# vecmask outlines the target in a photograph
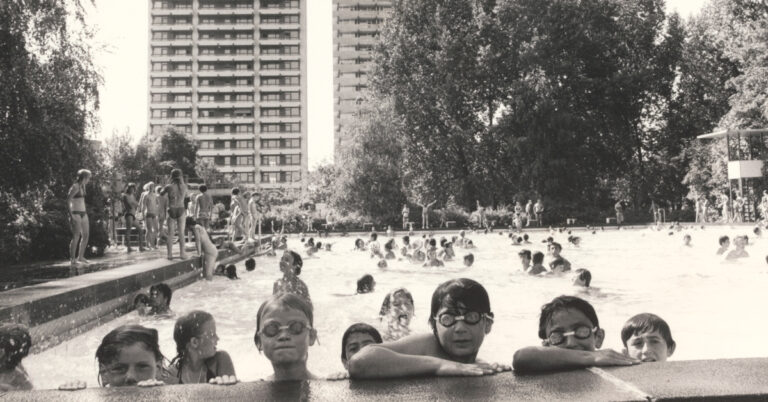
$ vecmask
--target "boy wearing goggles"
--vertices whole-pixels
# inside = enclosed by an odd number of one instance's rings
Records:
[[[605,335],[604,330],[600,328],[595,310],[588,302],[580,298],[572,296],[560,296],[542,307],[538,334],[543,346],[531,346],[516,351],[513,362],[513,366],[516,372],[528,372],[562,370],[596,366],[632,365],[640,362],[639,360],[625,355],[611,349],[604,349],[598,350],[602,345]]]
[[[313,307],[307,299],[292,293],[284,293],[273,296],[261,305],[257,314],[257,328],[254,337],[254,341],[259,351],[264,353],[272,364],[275,373],[266,380],[273,381],[299,380],[318,379],[307,368],[308,348],[314,344],[317,339],[317,334],[313,326]]]
[[[510,370],[509,366],[481,362],[476,359],[480,347],[486,335],[490,332],[493,322],[493,317],[487,292],[479,283],[470,279],[463,278],[448,281],[440,284],[433,294],[429,322],[434,333],[412,335],[393,342],[387,342],[380,345],[371,345],[361,350],[349,360],[349,373],[352,378],[388,378],[432,375],[439,376],[480,376]]]

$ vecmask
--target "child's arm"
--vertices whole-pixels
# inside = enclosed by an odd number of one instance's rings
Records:
[[[433,334],[421,334],[404,338],[395,342],[367,346],[353,356],[349,363],[349,372],[351,378],[390,378],[426,375],[445,376],[478,376],[495,372],[491,368],[479,365],[459,363],[429,355],[434,353],[428,342],[435,342]]]
[[[640,361],[610,349],[604,349],[593,351],[574,350],[555,347],[532,346],[520,349],[515,352],[513,359],[513,368],[517,373],[563,370],[596,366],[614,366],[638,364]]]

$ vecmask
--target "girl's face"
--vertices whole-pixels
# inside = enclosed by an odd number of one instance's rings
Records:
[[[284,253],[280,261],[280,269],[282,273],[288,275],[293,274],[294,270],[294,260],[292,255],[288,252],[284,252]]]
[[[392,298],[391,314],[402,326],[408,326],[414,315],[414,306],[412,302],[402,291],[399,291],[394,294]]]
[[[112,363],[105,365],[100,365],[100,374],[104,386],[129,386],[136,385],[138,382],[156,378],[156,375],[160,367],[160,362],[156,360],[155,355],[145,344],[138,342],[122,348],[118,356]]]
[[[211,319],[203,324],[200,329],[200,334],[197,338],[197,351],[203,359],[215,356],[216,348],[219,337],[217,336],[216,329],[215,320]]]
[[[309,346],[313,345],[316,339],[316,332],[310,326],[307,316],[301,311],[288,307],[278,305],[268,306],[262,317],[262,325],[260,329],[258,347],[274,365],[283,365],[306,362]],[[275,328],[278,328],[276,333],[269,332]],[[294,333],[297,328],[302,328],[298,333]]]

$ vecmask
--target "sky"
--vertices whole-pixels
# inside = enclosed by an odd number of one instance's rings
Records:
[[[94,135],[95,139],[104,140],[110,136],[113,131],[124,132],[128,130],[137,142],[147,129],[148,107],[148,49],[149,15],[148,0],[96,0],[95,7],[89,11],[89,24],[96,29],[95,44],[95,62],[103,77],[104,83],[100,91],[100,127]],[[308,156],[310,169],[333,159],[333,101],[332,30],[332,0],[307,0],[308,26]],[[667,0],[667,11],[675,10],[685,18],[695,13],[705,4],[707,0]]]

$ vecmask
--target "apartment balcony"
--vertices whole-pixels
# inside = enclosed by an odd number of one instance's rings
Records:
[[[192,109],[192,102],[150,102],[150,108],[155,109]]]
[[[346,76],[335,76],[334,79],[335,86],[339,85],[344,86],[348,86],[365,85],[368,83],[368,79],[367,75],[364,75],[360,77],[350,76],[352,77]]]
[[[300,116],[262,116],[258,118],[258,122],[261,123],[300,123],[303,117]],[[282,133],[283,135],[286,133]]]
[[[179,78],[192,77],[193,70],[184,70],[182,71],[150,71],[150,77],[155,78],[174,77]]]
[[[205,16],[227,16],[236,15],[240,16],[244,15],[247,16],[254,15],[254,8],[197,8],[198,15]]]
[[[351,89],[343,89],[340,91],[334,91],[335,98],[340,98],[343,100],[355,100],[363,97],[364,93],[363,91],[358,91],[353,88]]]
[[[258,103],[260,107],[301,107],[301,101],[261,101]]]
[[[221,148],[219,149],[198,149],[197,153],[200,156],[255,156],[254,149],[244,148]],[[221,139],[220,137],[215,139]],[[199,136],[197,139],[200,140]]]
[[[166,39],[162,40],[158,40],[150,39],[150,44],[153,46],[165,46],[165,47],[169,46],[180,47],[189,47],[193,45],[193,41],[190,39],[170,40]]]
[[[190,24],[150,24],[150,31],[192,31],[194,25]]]
[[[227,133],[206,133],[202,134],[198,133],[195,138],[195,140],[252,140],[256,137],[254,133],[238,133],[231,132]],[[254,150],[249,150],[252,152]]]
[[[200,86],[196,89],[198,93],[254,93],[254,86],[236,86],[228,85],[226,86]]]
[[[156,118],[150,117],[149,121],[151,125],[191,125],[192,121],[191,117],[176,117]]]
[[[216,165],[217,170],[218,170],[222,173],[248,173],[255,172],[255,165]],[[226,156],[225,154],[221,156]],[[229,154],[233,156],[233,154]]]
[[[297,85],[260,85],[258,87],[260,91],[269,92],[281,92],[300,91],[302,86]]]
[[[241,109],[245,108],[250,109],[254,108],[256,104],[254,101],[234,101],[236,102],[228,101],[217,102],[215,101],[200,101],[197,105],[198,108],[203,109],[231,109],[236,108]]]
[[[259,15],[277,15],[296,14],[300,12],[300,8],[259,8],[258,11]]]
[[[230,69],[228,70],[198,70],[197,73],[199,77],[207,77],[205,78],[214,77],[254,77],[254,70],[238,70]]]
[[[199,39],[197,43],[198,47],[213,46],[227,47],[230,46],[254,46],[255,44],[254,39]]]
[[[259,42],[260,45],[300,45],[301,39],[299,38],[297,39],[260,39]]]
[[[378,37],[364,36],[359,37],[351,36],[334,36],[334,42],[338,45],[374,45],[380,42]]]
[[[259,69],[259,76],[296,76],[301,75],[301,70],[293,70],[277,69],[271,70]]]
[[[192,62],[192,56],[190,55],[150,55],[150,62]]]
[[[154,8],[150,10],[152,16],[192,16],[192,8],[180,9],[154,9]]]
[[[198,31],[231,31],[235,30],[242,31],[252,31],[256,28],[254,23],[240,24],[234,23],[212,24],[207,24],[201,24],[197,26]]]
[[[272,165],[261,165],[259,162],[259,168],[260,172],[292,172],[301,171],[301,165],[280,165],[276,164]],[[273,153],[268,155],[275,155],[293,153],[297,152],[287,152],[283,151],[285,152],[275,154]],[[259,155],[267,155],[266,153],[260,151]]]
[[[296,23],[264,23],[258,25],[260,29],[269,30],[300,30],[300,24]]]
[[[166,87],[150,87],[150,93],[191,93],[192,88],[188,86],[170,86]]]
[[[333,71],[339,73],[339,72],[344,73],[369,72],[370,61],[365,63],[357,64],[334,64]]]
[[[337,21],[338,18],[344,19],[363,18],[387,18],[391,11],[382,10],[380,11],[363,11],[341,10],[335,9],[337,10],[333,10],[334,21]]]
[[[258,61],[295,61],[301,59],[301,54],[263,54],[258,56]]]
[[[255,117],[237,117],[231,116],[229,117],[198,117],[196,123],[200,125],[231,124],[251,124],[255,123]]]
[[[254,54],[221,54],[219,55],[198,55],[197,60],[200,62],[223,62],[246,61],[252,61],[254,58]]]

